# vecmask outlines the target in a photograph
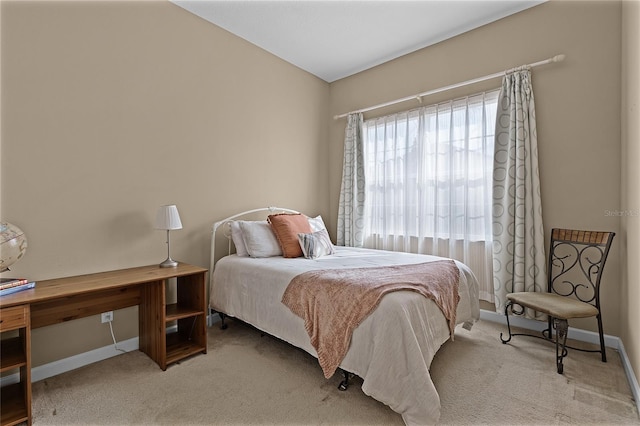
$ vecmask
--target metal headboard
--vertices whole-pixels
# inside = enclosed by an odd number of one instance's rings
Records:
[[[259,208],[242,212],[236,214],[214,223],[212,227],[210,260],[209,277],[209,286],[211,286],[216,259],[215,255],[216,237],[218,228],[222,227],[223,235],[228,239],[228,244],[227,255],[231,254],[232,242],[230,228],[232,221],[255,213],[268,212],[269,215],[277,213],[291,213],[295,214],[299,213],[298,211],[286,208],[272,207],[267,207],[265,208]]]

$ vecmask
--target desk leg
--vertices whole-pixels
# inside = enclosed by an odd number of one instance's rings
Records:
[[[141,293],[141,301],[139,307],[139,348],[160,366],[163,371],[167,369],[166,357],[165,314],[165,285],[164,280],[160,281],[148,283],[142,286]]]

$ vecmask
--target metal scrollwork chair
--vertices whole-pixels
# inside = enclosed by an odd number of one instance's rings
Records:
[[[590,352],[600,352],[603,362],[607,362],[604,342],[602,320],[600,309],[600,287],[603,270],[615,233],[562,229],[552,229],[548,265],[548,285],[547,292],[520,292],[508,294],[505,309],[509,336],[506,340],[500,333],[501,342],[505,344],[511,340],[512,336],[521,335],[541,338],[555,343],[557,373],[563,374],[563,360],[567,355],[567,348]],[[568,319],[596,317],[599,331],[600,349],[592,350],[571,347],[566,345],[568,326]],[[509,321],[509,309],[515,315],[522,315],[526,307],[548,315],[548,324],[541,336],[524,333],[512,333]],[[555,339],[551,336],[554,328],[556,330]]]

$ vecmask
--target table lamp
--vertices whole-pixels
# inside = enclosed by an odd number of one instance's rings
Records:
[[[170,231],[173,230],[182,229],[182,225],[176,205],[164,205],[157,210],[155,229],[167,230],[167,251],[168,255],[166,260],[159,265],[161,267],[175,267],[179,264],[170,257]]]

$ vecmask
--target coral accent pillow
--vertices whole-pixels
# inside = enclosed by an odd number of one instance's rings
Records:
[[[312,232],[307,217],[301,214],[276,214],[274,215],[269,215],[267,219],[282,249],[283,257],[288,258],[302,257],[303,253],[299,243],[298,236],[299,233],[308,233]]]

